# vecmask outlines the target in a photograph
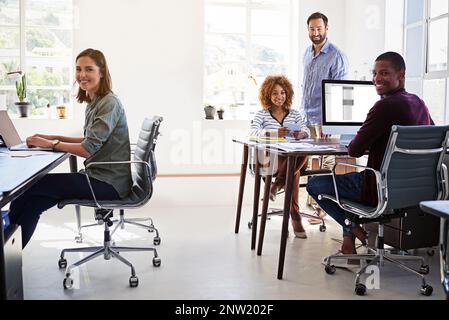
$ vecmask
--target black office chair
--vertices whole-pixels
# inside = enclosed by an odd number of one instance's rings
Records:
[[[153,239],[153,245],[159,245],[161,241],[158,229],[154,225],[154,223],[151,217],[131,218],[125,218],[124,209],[119,209],[119,218],[112,220],[113,223],[118,222],[115,227],[111,233],[111,237],[119,227],[124,230],[125,224],[128,224],[146,229],[149,232],[155,232],[155,236]],[[150,145],[149,147],[151,151],[150,153],[149,162],[152,168],[151,177],[153,184],[155,180],[157,175],[157,166],[155,156],[155,149],[158,137],[160,134],[159,130],[163,117],[153,117],[154,125],[154,130],[151,141],[149,141]],[[76,218],[77,224],[78,234],[75,238],[76,242],[82,243],[83,237],[81,230],[83,228],[101,225],[101,220],[97,219],[97,223],[82,225],[81,218],[80,208],[77,204],[75,207],[76,211]],[[130,144],[133,146],[132,153],[133,155],[137,144]],[[150,224],[143,224],[146,220]]]
[[[322,233],[326,231],[326,226],[324,218],[319,215],[317,211],[317,207],[312,207],[315,211],[314,215],[303,212],[300,212],[300,215],[306,218],[315,219],[320,220],[320,224],[319,229]],[[305,168],[301,170],[301,177],[309,177],[316,175],[326,174],[330,173],[330,170],[323,169],[313,170],[308,170]],[[255,175],[255,148],[250,148],[249,153],[249,157],[248,166],[250,175],[254,177]],[[283,216],[283,209],[273,208],[269,208],[267,212],[267,220],[270,220],[270,216]],[[249,229],[251,229],[253,225],[253,221],[251,219],[247,224]],[[283,194],[286,191],[282,189],[283,190],[278,191],[277,195]],[[300,188],[306,187],[307,183],[301,183]],[[266,182],[266,178],[263,174],[262,178],[265,184]],[[273,161],[277,161],[277,156],[271,159]],[[275,178],[277,174],[273,174],[273,178]],[[257,217],[261,217],[260,213]],[[263,202],[263,198],[260,200]]]
[[[347,212],[347,225],[352,222],[356,224],[378,222],[377,249],[368,248],[368,254],[353,255],[343,254],[332,255],[325,258],[325,271],[329,274],[335,273],[336,269],[331,260],[339,259],[364,260],[368,262],[357,274],[355,280],[355,291],[357,295],[365,295],[367,287],[360,282],[360,277],[370,265],[382,265],[385,260],[422,278],[421,294],[428,296],[432,294],[433,288],[427,284],[424,275],[430,271],[423,257],[391,254],[384,250],[384,224],[395,218],[403,217],[407,209],[418,205],[421,201],[442,199],[447,197],[446,181],[442,168],[442,161],[447,149],[449,133],[449,126],[393,126],[382,164],[379,171],[366,167],[341,163],[341,165],[364,168],[373,172],[376,178],[378,198],[377,206],[373,207],[343,199],[338,196],[338,188],[335,182],[335,166],[332,174],[334,183],[335,195],[320,194],[319,199],[327,199],[335,202]],[[418,272],[404,264],[399,261],[419,261],[421,265]]]
[[[63,249],[58,264],[60,268],[67,268],[67,261],[64,257],[66,252],[92,252],[92,254],[69,266],[66,270],[65,277],[63,283],[65,289],[70,289],[73,285],[73,279],[70,277],[72,273],[72,269],[91,260],[100,255],[104,255],[104,259],[108,260],[113,256],[131,268],[131,276],[129,280],[130,287],[138,287],[138,280],[133,265],[118,253],[129,251],[152,251],[154,255],[153,260],[153,266],[158,267],[162,264],[155,248],[147,247],[131,247],[115,246],[111,240],[111,234],[109,229],[114,223],[111,219],[114,208],[115,209],[139,208],[146,204],[151,198],[153,190],[153,182],[155,175],[155,163],[153,151],[158,132],[159,127],[162,117],[156,117],[144,119],[140,132],[135,152],[132,161],[104,162],[92,162],[87,165],[86,169],[92,166],[130,163],[134,165],[133,179],[134,183],[131,192],[126,198],[118,200],[97,200],[91,187],[93,200],[81,200],[77,199],[65,200],[58,203],[58,208],[62,208],[67,205],[71,204],[96,208],[96,219],[104,225],[104,245],[94,247]],[[90,187],[89,175],[85,174]],[[118,221],[118,225],[123,222]]]

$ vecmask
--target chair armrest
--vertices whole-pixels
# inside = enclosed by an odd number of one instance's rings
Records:
[[[384,210],[384,206],[385,202],[382,196],[381,173],[378,171],[372,168],[360,165],[356,165],[344,163],[335,163],[332,169],[332,174],[331,172],[334,188],[335,194],[335,198],[325,195],[319,195],[319,198],[323,199],[327,199],[332,201],[338,204],[340,208],[346,211],[362,216],[369,216],[369,217],[377,215],[380,212]],[[361,168],[372,171],[375,175],[376,179],[376,183],[378,195],[378,205],[374,213],[368,215],[363,211],[357,208],[342,203],[339,196],[338,191],[336,180],[336,169],[337,165],[341,165],[353,167]]]
[[[444,163],[442,163],[441,172],[442,181],[443,195],[442,199],[444,200],[448,199],[449,193],[449,176],[447,165]]]
[[[150,178],[151,176],[151,167],[149,163],[148,162],[139,160],[140,161],[133,160],[131,161],[123,161],[103,162],[92,162],[88,164],[87,164],[85,168],[87,169],[92,166],[99,165],[129,164],[138,163],[146,165],[150,173]],[[86,170],[84,173],[87,179],[88,184],[95,203],[98,209],[104,209],[98,202],[91,184],[90,178],[88,175]]]

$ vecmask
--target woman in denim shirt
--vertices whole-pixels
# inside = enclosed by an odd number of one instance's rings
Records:
[[[130,146],[127,122],[125,113],[121,103],[117,96],[112,93],[112,83],[106,60],[102,52],[94,49],[86,49],[76,57],[76,81],[79,85],[77,99],[79,103],[87,102],[83,137],[69,137],[53,135],[36,134],[26,139],[28,146],[45,147],[51,147],[55,151],[69,153],[86,159],[84,163],[86,165],[91,162],[130,161]],[[64,199],[92,199],[92,195],[84,173],[56,173],[47,175],[11,203],[9,216],[12,223],[20,225],[22,230],[22,247],[26,246],[35,230],[41,214]],[[87,170],[97,200],[116,200],[127,196],[132,186],[131,170],[128,164],[123,165],[93,166]]]

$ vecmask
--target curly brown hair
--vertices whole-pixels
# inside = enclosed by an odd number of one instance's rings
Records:
[[[273,105],[271,100],[271,96],[273,89],[275,85],[280,85],[286,93],[286,99],[285,103],[283,107],[286,111],[290,110],[294,94],[293,86],[292,85],[288,78],[283,75],[271,75],[267,76],[261,86],[259,93],[259,99],[263,109],[267,110],[270,109]]]

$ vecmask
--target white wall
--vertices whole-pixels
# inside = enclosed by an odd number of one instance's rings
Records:
[[[350,65],[349,78],[354,79],[362,79],[371,80],[371,71],[375,58],[385,51],[385,0],[346,0],[346,8],[345,35],[345,49],[348,54]]]
[[[203,1],[195,0],[135,0],[131,1],[115,0],[75,0],[74,56],[87,47],[98,48],[105,53],[112,75],[114,91],[119,95],[126,109],[131,137],[135,138],[144,116],[159,115],[164,116],[157,152],[159,174],[190,173],[226,173],[239,171],[241,147],[232,143],[231,137],[246,134],[250,121],[204,121],[202,94],[203,68]],[[306,20],[312,12],[321,11],[329,17],[330,29],[329,38],[345,52],[349,59],[351,71],[359,70],[359,78],[364,68],[369,70],[375,57],[385,49],[385,31],[384,24],[385,0],[299,0],[300,19],[298,29],[299,50],[301,57],[306,46],[310,44],[307,33]],[[76,105],[74,118],[70,120],[16,120],[17,127],[23,136],[38,132],[54,133],[59,132],[69,135],[81,135],[85,107]]]

